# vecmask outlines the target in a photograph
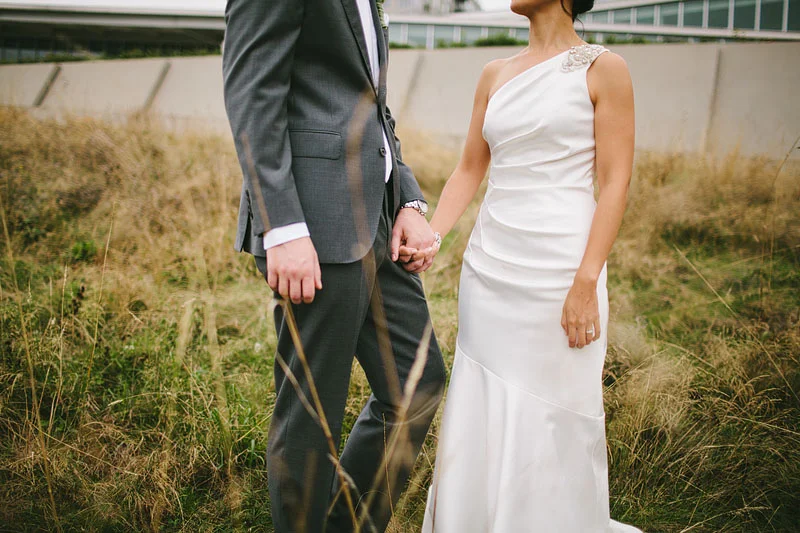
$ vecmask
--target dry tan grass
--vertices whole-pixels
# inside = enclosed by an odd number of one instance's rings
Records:
[[[20,525],[18,529],[197,531],[271,531],[263,456],[273,396],[271,377],[274,343],[268,295],[250,259],[231,250],[241,173],[228,140],[191,134],[173,135],[141,116],[119,126],[75,118],[61,124],[35,121],[23,113],[3,108],[0,112],[0,197],[8,231],[0,272],[0,496],[0,523]],[[724,161],[640,153],[624,227],[609,263],[612,311],[611,344],[605,376],[613,515],[652,531],[790,531],[800,520],[800,337],[799,333],[800,170],[790,165],[777,175],[777,162],[731,156]],[[456,336],[456,300],[461,256],[476,213],[476,203],[447,240],[436,264],[425,280],[437,336],[449,362]],[[404,154],[433,201],[458,157],[426,136],[402,131]],[[437,419],[389,531],[416,531],[419,527],[435,453]],[[370,391],[362,371],[355,367],[344,430],[352,425]]]

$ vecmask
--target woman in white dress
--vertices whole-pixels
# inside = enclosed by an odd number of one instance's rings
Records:
[[[491,161],[488,189],[464,256],[459,297],[459,329],[453,372],[445,406],[434,473],[422,530],[429,533],[579,533],[639,531],[610,519],[607,462],[601,376],[607,345],[608,306],[605,264],[623,217],[632,169],[634,142],[633,90],[627,66],[621,58],[602,47],[583,43],[573,28],[574,14],[590,10],[590,0],[513,0],[511,10],[530,18],[530,45],[516,56],[487,64],[477,85],[472,117],[462,159],[445,186],[431,226],[443,235],[450,231],[477,192]],[[430,261],[436,248],[414,254]],[[593,182],[596,177],[600,194],[595,202]]]

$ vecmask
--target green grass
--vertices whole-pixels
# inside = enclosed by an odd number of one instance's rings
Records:
[[[24,113],[0,109],[0,208],[3,230],[0,284],[0,524],[14,531],[271,531],[264,456],[273,398],[272,370],[274,343],[269,294],[250,259],[231,250],[241,176],[230,142],[213,137],[171,134],[141,118],[120,126],[76,118],[63,123],[35,121]],[[612,318],[605,382],[613,516],[654,532],[793,532],[800,523],[800,226],[800,173],[791,164],[778,176],[776,162],[732,156],[721,162],[686,157],[639,154],[625,224],[608,265]],[[448,363],[452,361],[456,330],[456,297],[460,261],[476,206],[447,239],[435,266],[425,277],[435,326]],[[418,134],[405,136],[404,153],[433,201],[454,163],[454,156]],[[390,529],[394,532],[418,532],[434,457],[438,418]],[[351,427],[370,391],[362,372],[355,366],[344,428]]]

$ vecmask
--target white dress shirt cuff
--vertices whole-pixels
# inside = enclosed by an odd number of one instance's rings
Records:
[[[300,222],[272,229],[264,235],[263,244],[265,250],[291,241],[310,236],[310,234],[306,223]]]

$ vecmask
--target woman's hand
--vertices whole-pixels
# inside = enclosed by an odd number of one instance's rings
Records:
[[[413,270],[405,269],[412,273],[421,273],[429,269],[433,262],[441,247],[442,240],[441,236],[437,231],[432,245],[424,249],[418,249],[400,245],[399,251],[399,258],[401,262],[412,264],[421,262],[421,266]]]
[[[562,312],[561,325],[569,340],[569,346],[581,348],[600,338],[600,331],[599,308],[597,294],[597,280],[587,280],[576,277],[565,301]]]

